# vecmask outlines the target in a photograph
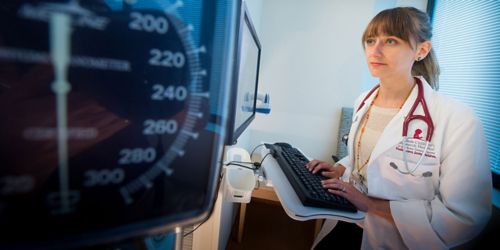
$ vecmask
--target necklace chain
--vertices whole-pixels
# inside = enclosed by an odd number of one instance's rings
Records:
[[[373,106],[374,101],[372,101],[366,113],[366,115],[363,121],[362,128],[361,126],[360,135],[357,144],[356,161],[357,165],[356,168],[359,176],[362,177],[361,172],[361,171],[367,164],[368,163],[371,156],[371,153],[362,165],[360,165],[360,157],[361,151],[360,153],[361,148],[361,144],[363,136],[365,132],[366,126],[368,122],[372,106]]]

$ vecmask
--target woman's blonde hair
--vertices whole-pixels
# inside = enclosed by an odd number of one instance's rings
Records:
[[[405,41],[412,47],[419,43],[430,40],[432,36],[432,28],[427,14],[413,7],[398,7],[396,8],[383,10],[374,17],[368,25],[363,34],[362,39],[363,48],[367,39],[371,37],[375,37],[379,35],[384,35],[395,36]],[[422,60],[415,62],[412,68],[412,75],[422,75],[433,89],[438,89],[438,79],[440,71],[435,54],[432,48],[431,49],[427,56]]]

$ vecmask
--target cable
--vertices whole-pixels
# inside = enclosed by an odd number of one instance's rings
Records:
[[[205,220],[199,224],[190,231],[184,234],[183,237],[185,237],[192,233],[196,230],[203,224],[209,219],[207,219]]]
[[[263,142],[262,144],[260,144],[255,147],[254,148],[251,152],[250,155],[250,159],[252,159],[253,154],[257,148],[258,148],[265,145]]]
[[[254,168],[246,166],[242,164],[234,163],[230,162],[224,165],[228,166],[231,165],[238,166],[249,169],[254,171],[258,169],[256,168]],[[253,164],[255,164],[254,162]]]
[[[237,163],[250,164],[254,164],[254,162],[240,161],[231,161],[225,164],[226,166],[229,165],[233,163]]]
[[[257,162],[249,161],[251,162],[245,161],[231,161],[223,164],[226,166],[233,165],[240,166],[246,168],[252,169],[253,170],[257,170],[260,166],[263,160],[265,157],[261,160],[261,162]],[[253,154],[257,148],[258,148],[265,145],[266,144],[262,143],[253,148],[253,149],[250,154],[250,159],[252,159]],[[247,164],[251,164],[256,167],[254,168],[250,168],[250,167],[239,164],[237,163]]]
[[[259,168],[263,165],[262,164],[266,158],[267,156],[272,155],[271,153],[267,153],[262,159],[259,164],[260,165]]]
[[[236,161],[232,161],[225,164],[223,165],[230,166],[228,165],[233,165],[242,167],[253,170],[257,170],[261,167],[263,162],[267,156],[271,155],[271,153],[267,153],[261,160],[260,162],[250,162]],[[254,166],[254,168],[252,168],[238,163],[251,164]]]

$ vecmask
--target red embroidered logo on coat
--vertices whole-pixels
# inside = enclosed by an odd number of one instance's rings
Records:
[[[413,136],[414,139],[422,139],[421,133],[422,135],[422,130],[420,129],[416,129]]]

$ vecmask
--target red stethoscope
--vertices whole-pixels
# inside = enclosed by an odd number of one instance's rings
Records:
[[[395,163],[391,162],[390,166],[398,171],[403,174],[407,174],[414,175],[415,170],[419,167],[428,150],[428,147],[432,138],[434,127],[433,122],[428,109],[425,99],[424,100],[423,88],[421,80],[417,78],[415,78],[418,91],[416,99],[409,112],[405,118],[403,124],[402,137],[403,135],[403,158],[406,167],[406,171],[400,170]],[[413,169],[410,170],[408,166],[407,155],[407,150],[408,130],[410,122],[415,120],[420,120],[424,122],[427,127],[426,140],[426,145],[424,150],[420,158]],[[365,97],[356,111],[357,112],[362,108],[369,97],[378,89],[380,85],[378,85],[371,89],[370,91]],[[416,115],[414,114],[419,104],[422,106],[423,111],[424,115]],[[428,177],[432,176],[432,173],[426,172],[421,175],[424,177]]]

